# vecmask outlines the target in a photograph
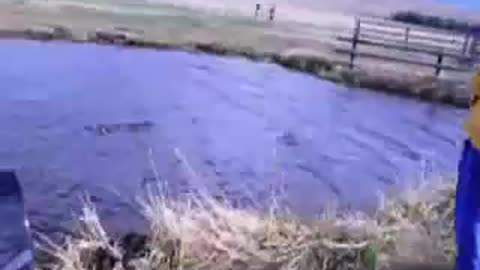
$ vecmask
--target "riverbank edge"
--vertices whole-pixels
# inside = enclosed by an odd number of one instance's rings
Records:
[[[42,26],[23,29],[8,29],[0,30],[0,39],[19,39],[43,41],[66,41],[76,43],[92,43],[104,45],[163,50],[170,50],[185,51],[193,53],[204,53],[221,56],[240,57],[259,62],[273,63],[288,69],[312,75],[319,78],[343,85],[349,88],[363,88],[391,94],[412,97],[426,101],[451,105],[458,108],[468,108],[469,102],[469,92],[456,82],[448,81],[432,76],[405,76],[396,73],[382,74],[372,71],[351,69],[344,63],[313,55],[284,55],[280,53],[259,51],[254,48],[229,46],[219,43],[206,43],[200,42],[176,43],[147,39],[136,35],[128,31],[116,30],[98,30],[87,32],[82,35],[74,34],[72,29],[61,26],[46,27]]]
[[[266,213],[251,209],[235,208],[204,193],[190,194],[180,200],[172,199],[162,194],[152,193],[140,197],[138,208],[148,225],[146,234],[129,233],[120,238],[110,237],[104,228],[94,204],[87,196],[77,217],[76,233],[57,244],[45,237],[40,238],[36,257],[37,269],[63,269],[78,270],[91,269],[112,270],[116,269],[135,270],[139,269],[256,270],[311,270],[315,269],[336,270],[358,269],[369,270],[432,269],[452,269],[455,256],[454,218],[455,180],[447,178],[442,178],[437,181],[426,183],[386,201],[375,215],[329,211],[310,221],[303,221],[272,204],[271,210]]]

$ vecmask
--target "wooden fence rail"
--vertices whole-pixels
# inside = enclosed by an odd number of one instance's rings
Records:
[[[371,58],[379,60],[390,61],[434,68],[435,74],[438,76],[442,70],[447,70],[465,72],[472,70],[475,63],[480,57],[480,43],[478,38],[468,33],[452,32],[430,28],[413,26],[403,23],[397,23],[392,21],[357,18],[355,24],[353,31],[352,36],[338,36],[337,40],[344,43],[351,43],[350,48],[336,48],[337,53],[346,54],[350,56],[349,66],[353,69],[356,58],[361,57]],[[382,55],[378,53],[370,52],[362,52],[357,48],[361,45],[376,48],[380,48],[397,52],[396,56],[388,55]],[[432,57],[436,60],[429,62],[416,59],[410,59],[405,57],[409,53],[416,53]],[[447,64],[446,59],[454,60],[455,64]]]

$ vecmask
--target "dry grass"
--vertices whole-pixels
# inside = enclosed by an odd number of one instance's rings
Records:
[[[48,268],[74,270],[93,269],[100,264],[107,269],[137,269],[222,269],[286,269],[290,270],[329,269],[374,269],[389,269],[389,260],[400,257],[415,262],[425,262],[452,261],[454,254],[453,209],[454,203],[454,181],[444,181],[439,183],[426,185],[414,192],[408,192],[399,198],[386,202],[374,217],[358,214],[326,213],[315,222],[303,223],[294,217],[281,214],[273,200],[271,213],[264,213],[253,210],[235,209],[201,192],[189,195],[181,200],[170,199],[161,193],[149,191],[139,202],[144,216],[150,226],[147,243],[140,254],[124,259],[127,247],[122,247],[106,235],[93,204],[86,200],[79,218],[79,237],[68,237],[61,246],[44,239],[44,247],[55,258]],[[108,265],[103,257],[99,258],[99,250],[121,263]]]

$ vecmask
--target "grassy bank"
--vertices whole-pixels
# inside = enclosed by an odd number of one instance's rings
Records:
[[[312,221],[303,221],[278,209],[273,199],[270,214],[250,209],[237,209],[201,193],[188,195],[180,200],[169,199],[161,194],[149,192],[139,200],[139,208],[150,227],[146,235],[130,234],[121,239],[111,239],[105,231],[93,204],[87,200],[79,217],[76,236],[66,238],[62,244],[56,244],[45,238],[40,242],[46,255],[39,261],[41,269],[66,269],[70,270],[97,269],[222,269],[246,269],[272,270],[283,269],[301,270],[326,269],[448,269],[454,257],[454,234],[453,225],[454,181],[443,181],[426,185],[392,200],[386,201],[375,215],[369,216],[358,213],[326,213]]]

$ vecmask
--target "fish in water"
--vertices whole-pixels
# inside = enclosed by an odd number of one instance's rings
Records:
[[[299,144],[298,140],[294,133],[288,131],[284,133],[278,138],[284,145],[292,147],[298,146]]]
[[[99,136],[104,136],[119,132],[127,132],[131,133],[144,132],[150,131],[154,127],[154,123],[150,121],[145,121],[141,122],[126,123],[104,124],[99,124],[92,126],[85,126],[84,129],[95,134]]]

